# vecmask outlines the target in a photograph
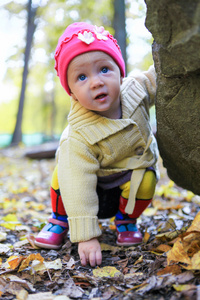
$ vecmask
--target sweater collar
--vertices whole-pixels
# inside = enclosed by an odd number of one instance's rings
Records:
[[[80,133],[90,144],[94,144],[107,137],[125,128],[131,124],[134,124],[134,121],[130,119],[131,116],[139,104],[139,101],[134,101],[133,94],[132,90],[131,92],[129,86],[127,89],[127,82],[126,85],[122,84],[121,91],[122,118],[123,119],[109,119],[89,110],[84,107],[77,101],[75,101],[71,96],[71,107],[70,112],[68,117],[68,121],[73,130]]]

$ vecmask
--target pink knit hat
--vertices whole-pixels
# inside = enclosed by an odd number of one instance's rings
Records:
[[[126,76],[125,75],[125,64],[121,52],[120,48],[113,36],[109,32],[104,30],[104,27],[99,27],[83,22],[77,22],[79,23],[74,23],[68,26],[65,31],[59,39],[55,54],[55,68],[60,79],[61,84],[70,96],[70,92],[67,80],[67,71],[69,64],[73,58],[77,56],[86,52],[93,51],[102,51],[111,56],[118,66],[121,72],[122,77]]]

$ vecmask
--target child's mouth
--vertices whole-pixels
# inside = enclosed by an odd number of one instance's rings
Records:
[[[101,94],[97,96],[96,95],[95,100],[102,99],[107,96],[105,95],[107,94]]]

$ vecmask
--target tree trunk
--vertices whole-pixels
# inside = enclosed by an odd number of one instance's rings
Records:
[[[34,22],[37,9],[32,7],[32,0],[29,0],[28,5],[28,13],[27,24],[26,45],[24,59],[24,68],[23,73],[21,90],[20,95],[18,111],[16,124],[11,143],[11,145],[13,145],[17,144],[22,141],[22,121],[24,104],[25,96],[26,85],[28,73],[28,66],[31,48],[34,33],[36,28],[36,24]]]
[[[178,185],[192,191],[196,194],[200,194],[200,132],[199,128],[200,124],[200,32],[200,0],[146,0],[147,8],[147,12],[146,25],[154,37],[153,52],[154,61],[157,73],[157,95],[156,104],[157,134],[158,144],[163,163],[167,170],[169,177]]]
[[[114,12],[113,27],[115,30],[115,38],[116,38],[121,49],[122,55],[124,59],[126,66],[126,35],[125,16],[125,5],[124,0],[114,0]]]

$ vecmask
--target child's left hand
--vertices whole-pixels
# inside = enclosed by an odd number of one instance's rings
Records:
[[[100,265],[102,261],[102,258],[101,247],[98,240],[95,238],[84,242],[79,242],[78,248],[78,252],[80,257],[81,263],[84,266],[88,265],[86,264],[88,263],[93,267],[97,266],[95,265]]]

